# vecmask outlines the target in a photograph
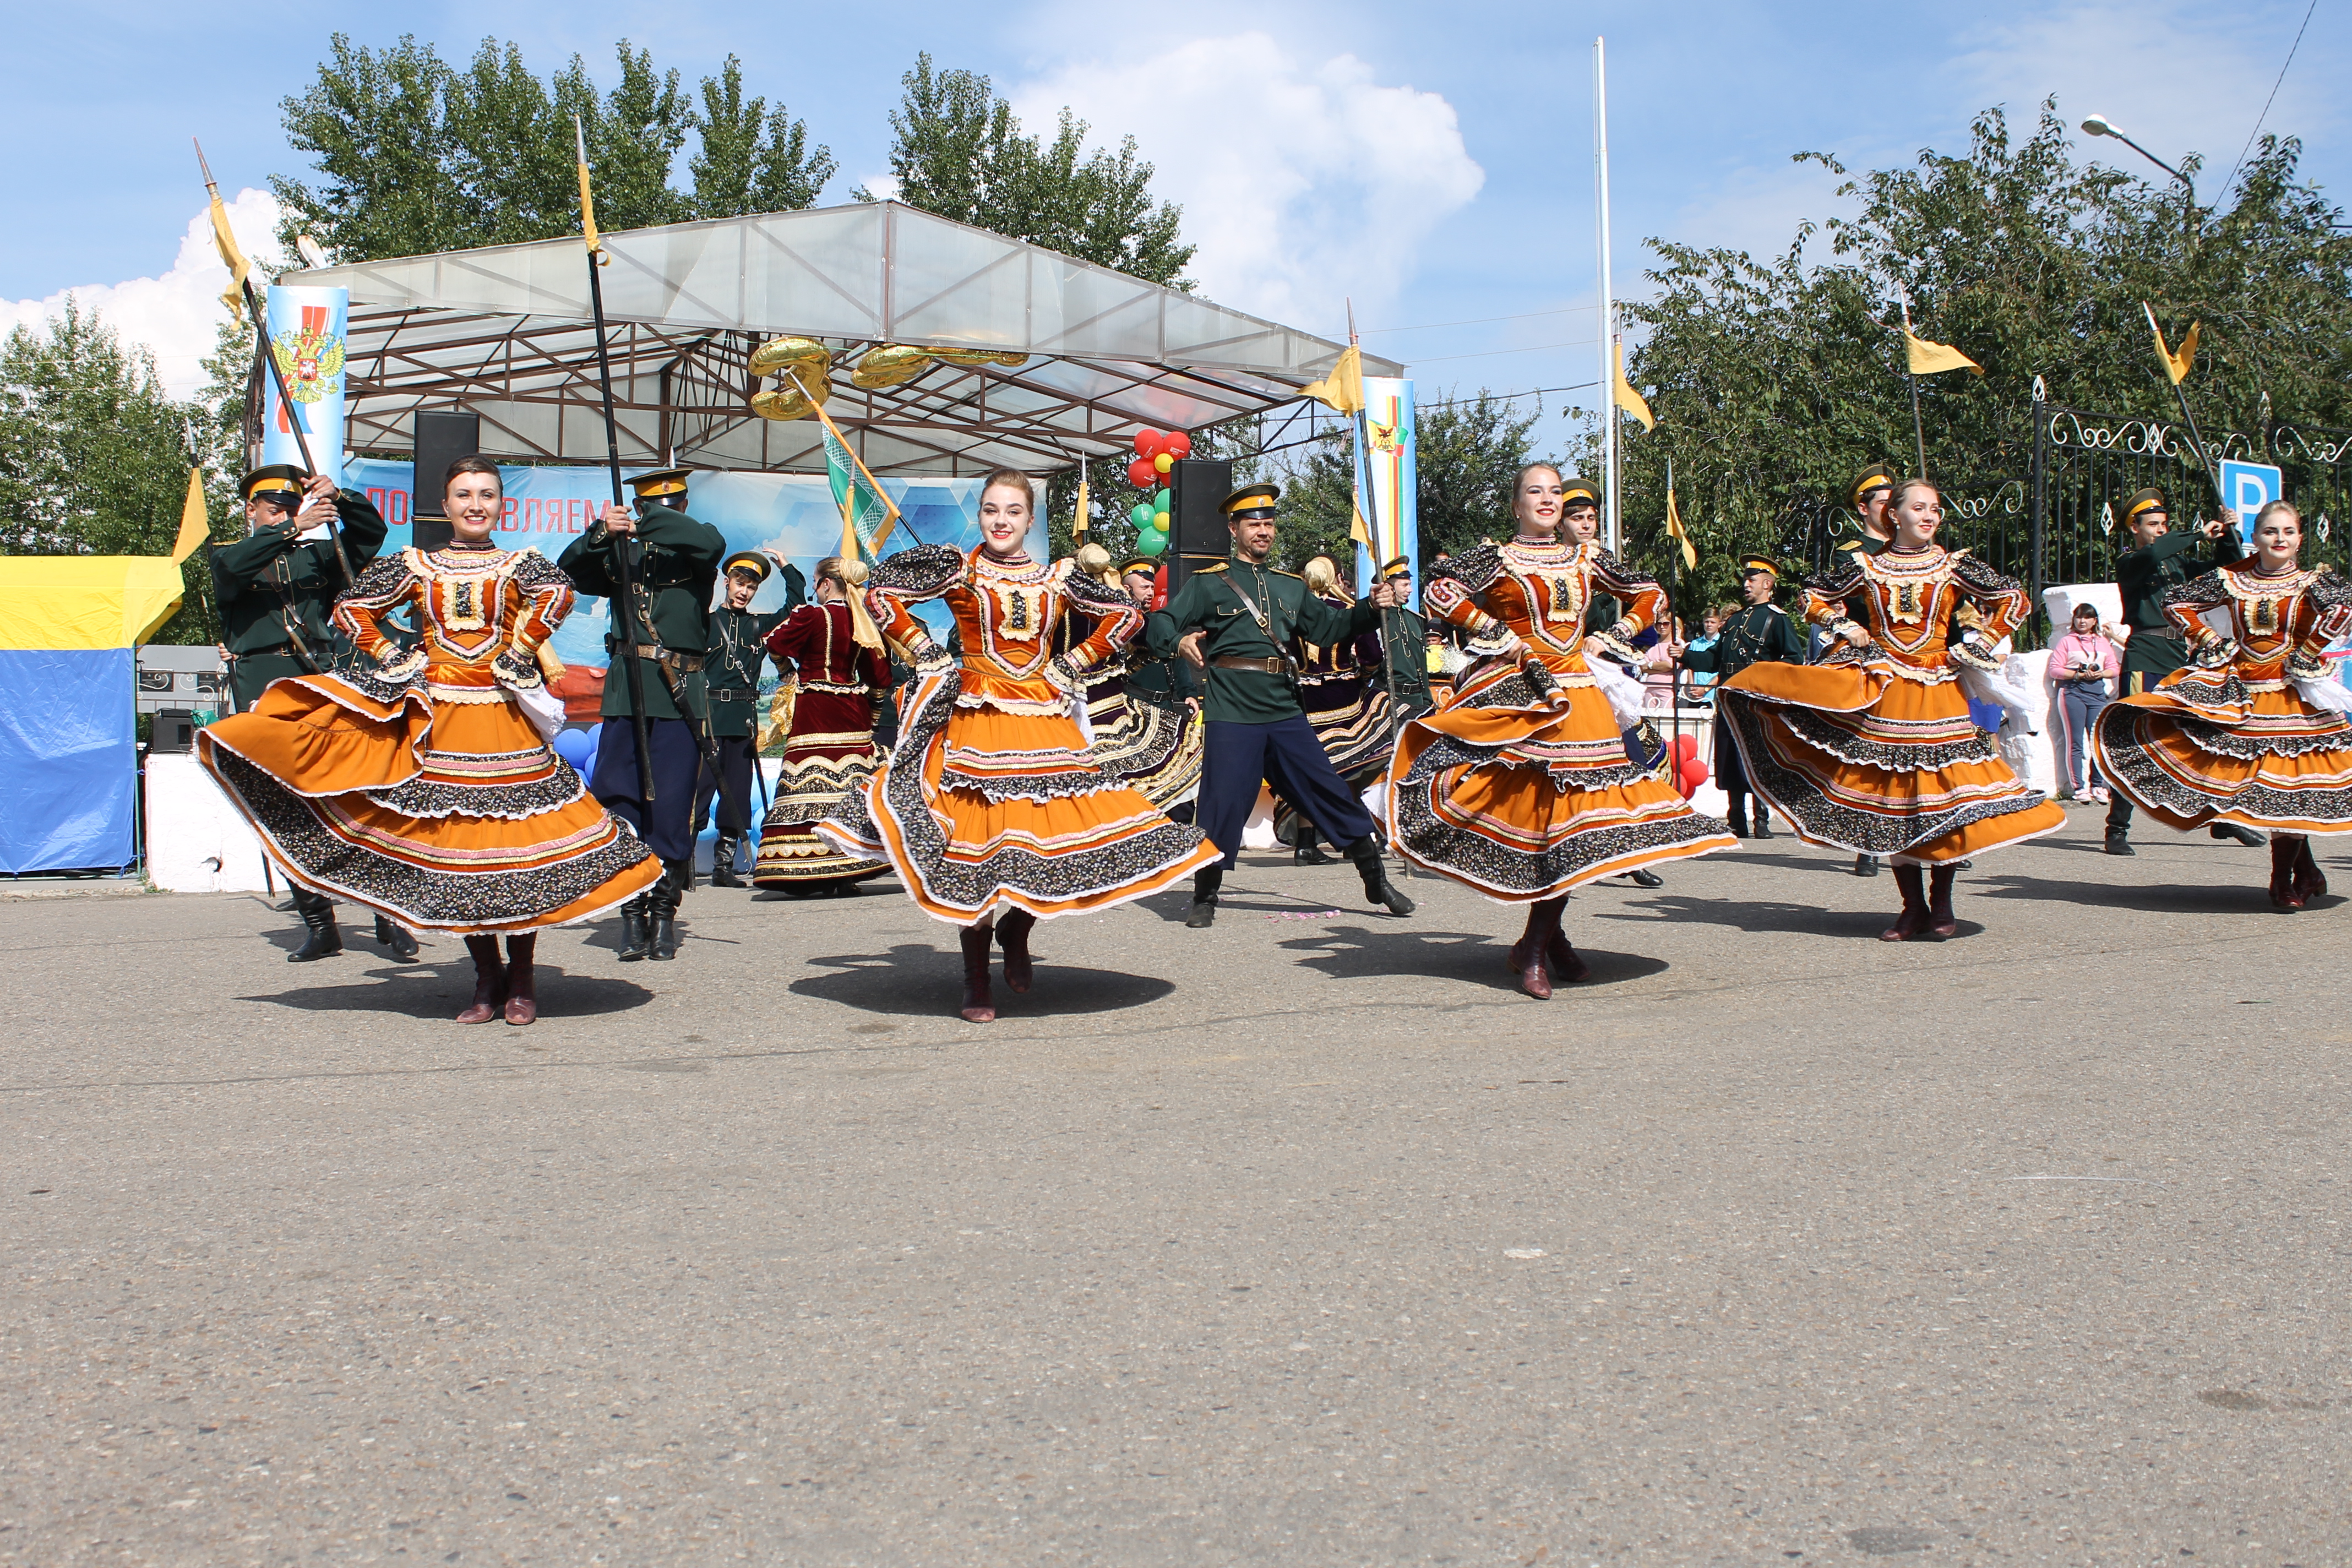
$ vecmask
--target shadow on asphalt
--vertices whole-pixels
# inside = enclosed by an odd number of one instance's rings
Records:
[[[1901,909],[1901,897],[1891,878],[1880,878],[1876,883],[1885,889],[1884,910],[1828,910],[1815,905],[1659,893],[1629,902],[1617,911],[1596,910],[1590,919],[1645,923],[1662,919],[1721,925],[1749,932],[1774,932],[1875,940]]]
[[[469,961],[457,963],[375,967],[362,972],[374,984],[299,985],[278,994],[246,995],[237,999],[313,1012],[373,1012],[428,1020],[452,1018],[470,1002],[475,976]],[[653,1001],[654,993],[630,981],[604,976],[572,974],[543,961],[535,964],[536,991],[543,1018],[593,1016],[628,1011]],[[318,966],[338,962],[330,958],[303,968],[303,978],[327,978]]]
[[[1515,994],[1517,981],[1506,965],[1513,931],[1506,935],[1422,929],[1406,930],[1334,926],[1276,943],[1282,949],[1301,954],[1298,964],[1337,980],[1400,975],[1454,980]],[[1591,950],[1578,942],[1577,950],[1592,973],[1576,990],[1640,978],[1665,971],[1665,961],[1639,955]]]
[[[807,957],[808,966],[835,971],[794,981],[787,989],[796,994],[822,999],[866,1012],[902,1016],[954,1017],[961,997],[961,958],[922,943],[902,943],[886,952]],[[1160,1000],[1176,990],[1173,981],[1070,966],[1055,963],[1053,950],[1064,941],[1075,947],[1075,939],[1032,940],[1035,976],[1030,993],[1017,995],[1003,984],[1000,949],[992,954],[992,1000],[1001,1018],[1079,1016],[1128,1009]]]
[[[2166,914],[2240,914],[2269,916],[2286,912],[2273,908],[2268,898],[2268,868],[2266,862],[2256,875],[2251,867],[2235,879],[2219,878],[2210,882],[2124,884],[2069,882],[2011,875],[1988,877],[1972,890],[1985,898],[2064,901],[2090,907]],[[2305,912],[2322,912],[2347,900],[2333,891],[2308,903]]]

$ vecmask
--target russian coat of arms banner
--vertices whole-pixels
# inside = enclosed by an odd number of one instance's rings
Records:
[[[349,290],[339,287],[272,287],[267,291],[268,349],[278,374],[264,375],[263,463],[313,467],[342,485],[345,451],[346,350]],[[304,464],[303,443],[307,444],[311,462]],[[278,386],[281,376],[287,400],[281,401]]]

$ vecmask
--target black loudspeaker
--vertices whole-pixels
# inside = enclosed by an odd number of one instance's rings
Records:
[[[444,514],[444,479],[450,463],[479,451],[479,416],[472,413],[419,410],[414,416],[414,468],[411,513],[415,544],[428,552],[447,546],[453,536],[450,523]]]
[[[1228,459],[1187,458],[1175,462],[1170,474],[1171,532],[1168,551],[1169,589],[1171,598],[1194,570],[1212,562],[1229,558],[1231,537],[1221,505],[1233,488],[1233,463]]]
[[[153,716],[150,754],[181,754],[193,752],[195,728],[193,710],[168,709],[157,711]]]

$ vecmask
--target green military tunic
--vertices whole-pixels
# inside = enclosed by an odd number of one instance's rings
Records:
[[[664,655],[681,698],[693,709],[700,707],[700,666],[709,641],[709,606],[726,543],[719,530],[667,507],[644,503],[637,510],[635,554],[637,603],[634,607],[646,716],[651,719],[695,719],[698,713],[680,713],[665,684],[658,657]],[[612,555],[618,541],[599,521],[564,550],[557,563],[582,593],[613,601],[619,592]],[[630,717],[633,712],[627,672],[618,666],[608,669],[600,712],[604,719]],[[619,637],[607,632],[607,658],[618,659]]]
[[[1402,720],[1430,712],[1435,706],[1429,678],[1429,626],[1426,618],[1416,611],[1400,607],[1383,615],[1376,609],[1375,616],[1381,616],[1386,684]]]
[[[723,605],[710,612],[709,650],[702,676],[709,733],[714,737],[749,737],[756,731],[759,690],[766,658],[765,638],[801,602],[800,595],[790,594],[785,606],[767,614],[734,609]]]
[[[233,658],[232,696],[237,711],[249,708],[272,679],[329,668],[348,647],[328,620],[334,600],[347,588],[331,538],[298,539],[290,517],[286,526],[257,528],[245,540],[211,547],[210,564],[226,645]],[[346,555],[355,577],[375,559],[386,534],[386,523],[377,510],[360,491],[339,490],[335,502]],[[294,642],[295,635],[310,658],[306,665]]]
[[[1377,628],[1380,612],[1367,602],[1344,610],[1319,600],[1297,575],[1237,559],[1203,567],[1190,578],[1164,612],[1147,618],[1147,654],[1161,658],[1178,657],[1177,640],[1193,629],[1206,630],[1200,650],[1208,665],[1202,714],[1208,721],[1266,724],[1303,714],[1296,673],[1300,642],[1333,646]],[[1255,668],[1216,668],[1216,661],[1226,657],[1260,660]]]
[[[1715,645],[1705,649],[1688,647],[1678,661],[1684,668],[1717,675],[1718,687],[1755,663],[1769,661],[1803,663],[1806,648],[1790,616],[1776,604],[1745,605],[1721,626]]]
[[[1148,614],[1143,632],[1130,643],[1124,689],[1129,696],[1171,710],[1202,695],[1201,685],[1188,661],[1179,654],[1156,654],[1150,650],[1154,646],[1174,646],[1176,634],[1166,632],[1154,636],[1154,622],[1168,623],[1168,611],[1162,610]]]
[[[2210,557],[2194,552],[2197,545],[2206,542],[2192,526],[2171,531],[2147,546],[2127,551],[2117,559],[2116,577],[2130,636],[2123,652],[2119,697],[2133,695],[2154,688],[2161,679],[2188,663],[2187,645],[2161,607],[2165,595],[2171,589],[2242,558],[2246,549],[2234,529],[2226,531]]]

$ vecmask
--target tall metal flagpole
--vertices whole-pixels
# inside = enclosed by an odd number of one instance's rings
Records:
[[[1355,438],[1355,466],[1359,490],[1364,503],[1368,531],[1372,536],[1370,575],[1375,589],[1381,584],[1384,561],[1380,557],[1389,545],[1381,537],[1368,453],[1368,411],[1360,404],[1354,415]],[[1397,625],[1390,606],[1380,606],[1385,682],[1388,697],[1387,728],[1390,757],[1393,759],[1400,738],[1400,697],[1396,669]],[[1350,349],[1360,349],[1349,297],[1347,306]],[[1408,879],[1412,877],[1411,864],[1397,847],[1401,874]],[[1402,550],[1401,530],[1396,544]]]
[[[1919,464],[1917,474],[1922,479],[1929,478],[1924,447],[1924,435],[1916,373],[1911,369],[1911,341],[1914,335],[1908,308],[1907,289],[1898,281],[1898,295],[1901,301],[1905,335],[1906,368],[1915,424],[1915,437]]]
[[[1603,536],[1605,546],[1614,552],[1620,549],[1620,512],[1617,477],[1618,454],[1615,395],[1614,334],[1615,320],[1611,266],[1609,170],[1604,38],[1596,37],[1593,47],[1594,85],[1594,132],[1599,267],[1599,349],[1605,486]]]

